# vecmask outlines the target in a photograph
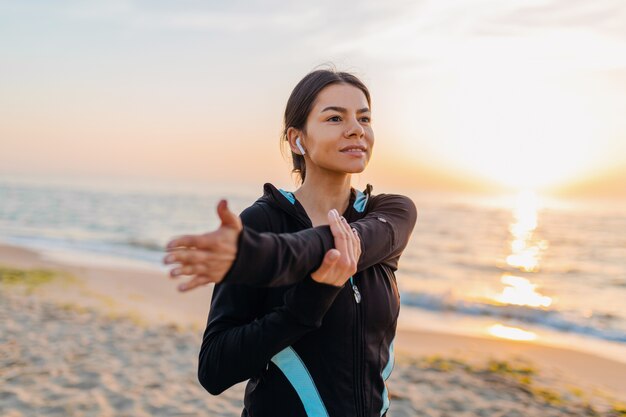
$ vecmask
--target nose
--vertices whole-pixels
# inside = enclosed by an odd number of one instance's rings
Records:
[[[347,131],[346,132],[346,136],[348,137],[352,137],[354,136],[358,138],[364,136],[365,132],[364,128],[363,127],[359,122],[357,119],[352,119],[352,121]]]

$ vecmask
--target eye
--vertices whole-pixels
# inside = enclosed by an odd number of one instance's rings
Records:
[[[361,120],[365,121],[363,122],[369,123],[371,121],[370,117],[365,116],[367,117],[362,117]]]
[[[326,120],[329,121],[340,121],[338,120],[334,120],[332,119],[337,119],[341,117],[339,116],[333,116],[328,119]]]

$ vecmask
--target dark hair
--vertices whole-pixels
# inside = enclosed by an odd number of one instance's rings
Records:
[[[287,131],[291,126],[306,133],[306,123],[308,116],[312,109],[316,98],[320,91],[328,85],[337,84],[348,84],[360,89],[365,95],[369,106],[371,109],[371,100],[369,91],[365,85],[354,75],[348,72],[338,71],[335,68],[315,70],[306,75],[294,88],[289,98],[285,109],[283,130],[281,134],[281,144],[288,140]],[[306,169],[304,156],[291,152],[293,166],[292,173],[298,174],[302,184],[306,175]]]

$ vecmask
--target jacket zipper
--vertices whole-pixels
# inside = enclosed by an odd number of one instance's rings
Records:
[[[355,297],[356,322],[354,335],[355,355],[355,381],[356,395],[355,397],[357,416],[365,417],[365,397],[363,385],[363,378],[362,371],[364,360],[364,349],[363,332],[361,305],[362,296],[357,286],[354,282],[352,275],[350,278],[350,283]],[[310,221],[305,221],[298,217],[298,221],[306,227],[313,227]]]
[[[362,330],[362,318],[361,305],[360,305],[362,298],[358,288],[354,282],[353,277],[350,277],[350,281],[354,295],[355,301],[356,319],[354,335],[355,347],[355,378],[356,398],[355,396],[357,415],[360,416],[365,416],[365,402],[363,386],[363,377],[362,372],[363,362],[362,349],[363,351]]]
[[[356,303],[360,303],[361,301],[361,295],[355,283],[354,285],[353,278],[354,277],[350,277],[350,280],[356,302]]]

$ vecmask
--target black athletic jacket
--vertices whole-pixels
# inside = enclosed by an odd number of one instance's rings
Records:
[[[362,252],[355,275],[341,287],[315,282],[310,274],[319,267],[326,252],[335,246],[329,225],[313,227],[304,209],[291,193],[265,183],[263,196],[240,214],[244,226],[239,237],[237,258],[222,282],[214,286],[209,316],[199,356],[198,379],[208,392],[216,396],[238,382],[247,380],[242,417],[383,417],[390,405],[385,381],[390,375],[394,362],[393,347],[400,302],[395,276],[400,255],[406,246],[416,222],[417,213],[414,203],[406,196],[391,194],[371,195],[371,184],[362,192],[351,188],[350,202],[344,216],[361,237]]]

